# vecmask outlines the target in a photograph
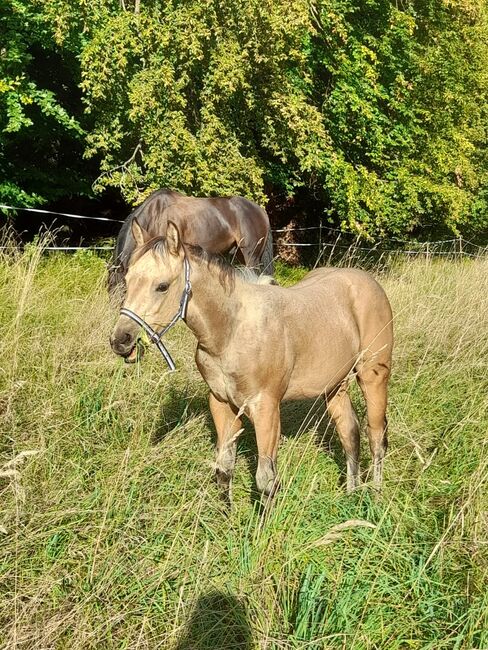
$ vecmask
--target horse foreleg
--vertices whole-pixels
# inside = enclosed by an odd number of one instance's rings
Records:
[[[222,491],[222,497],[230,506],[231,498],[230,489],[236,459],[237,439],[242,430],[241,427],[241,420],[238,411],[232,407],[227,403],[218,401],[211,392],[209,399],[209,405],[216,429],[217,435],[216,454],[215,467],[217,483]]]
[[[279,401],[267,398],[261,400],[251,409],[250,416],[253,422],[255,428],[258,451],[258,465],[256,475],[256,482],[257,488],[268,500],[268,504],[276,492],[279,486],[277,475],[277,454],[281,430]]]

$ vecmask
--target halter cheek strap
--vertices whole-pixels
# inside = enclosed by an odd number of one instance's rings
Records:
[[[154,343],[164,358],[170,370],[175,372],[176,366],[169,352],[160,339],[181,319],[185,321],[187,312],[188,302],[191,295],[190,266],[186,255],[184,258],[185,286],[180,301],[179,309],[170,322],[159,333],[155,330],[145,321],[141,317],[131,310],[125,307],[121,309],[120,314],[130,318],[143,328],[148,335],[152,343]]]

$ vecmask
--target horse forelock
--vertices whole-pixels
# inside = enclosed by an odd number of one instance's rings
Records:
[[[132,254],[129,262],[129,266],[131,266],[140,259],[148,252],[156,253],[163,257],[166,252],[166,239],[162,236],[158,236],[152,238],[145,242],[142,246],[138,247],[134,250]]]

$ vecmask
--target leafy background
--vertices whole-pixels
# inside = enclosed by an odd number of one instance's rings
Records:
[[[488,9],[484,0],[363,0],[265,0],[191,1],[123,0],[6,0],[0,9],[0,200],[24,205],[48,203],[65,196],[89,196],[115,187],[130,205],[138,204],[154,189],[165,186],[196,194],[244,194],[267,206],[287,201],[365,238],[452,232],[469,236],[480,235],[488,224],[487,103],[488,83]]]

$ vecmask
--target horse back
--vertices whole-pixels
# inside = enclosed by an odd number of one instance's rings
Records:
[[[250,234],[255,237],[267,237],[270,227],[269,218],[266,211],[260,206],[246,198],[239,196],[233,196],[228,199],[229,206],[235,216],[239,228],[243,235]]]

